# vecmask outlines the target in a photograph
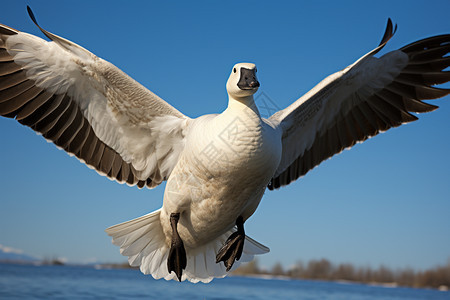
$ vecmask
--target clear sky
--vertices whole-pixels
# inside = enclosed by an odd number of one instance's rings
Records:
[[[232,67],[236,62],[254,62],[257,66],[261,87],[257,96],[264,92],[277,107],[284,108],[328,75],[345,67],[379,44],[388,17],[398,24],[398,31],[382,53],[432,35],[450,33],[450,1],[391,1],[272,1],[205,1],[201,2],[183,1],[57,1],[18,0],[4,2],[0,11],[0,23],[43,37],[26,13],[26,4],[30,5],[43,28],[79,44],[114,64],[190,117],[223,111],[227,104],[225,84]],[[268,267],[279,261],[286,267],[298,261],[325,257],[337,263],[350,262],[359,265],[424,268],[446,263],[450,256],[450,96],[433,102],[441,107],[438,111],[420,116],[419,121],[391,130],[328,160],[299,180],[278,191],[267,191],[256,213],[246,223],[246,233],[271,248],[271,252],[260,257],[261,264]],[[145,214],[161,207],[164,184],[154,190],[140,190],[109,181],[13,120],[0,118],[0,244],[40,257],[60,256],[71,262],[121,262],[126,260],[103,230],[107,227]]]

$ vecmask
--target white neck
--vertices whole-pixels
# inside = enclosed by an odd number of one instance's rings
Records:
[[[259,117],[260,117],[259,111],[254,101],[253,95],[248,96],[244,97],[233,97],[232,95],[228,94],[229,98],[228,106],[227,110],[234,111],[238,111],[243,112],[247,111],[252,113]]]

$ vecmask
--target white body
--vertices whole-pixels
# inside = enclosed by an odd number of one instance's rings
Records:
[[[162,208],[161,217],[162,226],[167,237],[167,242],[170,242],[171,230],[169,219],[170,213],[181,212],[178,228],[179,233],[187,248],[193,248],[215,239],[232,228],[235,224],[237,217],[242,216],[246,220],[254,213],[263,195],[268,183],[279,164],[281,153],[281,132],[263,121],[253,101],[253,96],[246,98],[246,103],[230,98],[229,106],[221,115],[207,115],[194,120],[187,134],[187,142],[177,164],[169,177],[164,196],[164,203]]]

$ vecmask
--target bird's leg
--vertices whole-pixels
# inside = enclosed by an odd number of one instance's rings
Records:
[[[227,240],[225,244],[220,249],[216,257],[216,263],[223,261],[227,272],[231,269],[235,261],[235,260],[239,260],[242,254],[244,243],[245,238],[244,225],[243,227],[244,222],[243,217],[239,216],[236,221],[237,231],[232,234]]]
[[[186,253],[183,242],[178,233],[177,229],[177,225],[180,217],[180,213],[172,213],[170,216],[170,221],[172,229],[172,234],[171,247],[169,253],[167,262],[168,272],[170,273],[174,271],[179,281],[181,281],[182,273],[183,269],[185,269],[187,264]]]

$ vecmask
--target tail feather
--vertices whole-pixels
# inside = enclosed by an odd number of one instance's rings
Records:
[[[115,241],[116,239],[124,236],[141,228],[146,227],[145,225],[150,225],[153,221],[159,220],[160,210],[158,210],[138,218],[121,223],[110,227],[105,230],[109,236],[113,236],[113,243],[117,245]]]
[[[121,237],[116,238],[114,242],[113,243],[121,247],[122,249],[127,248],[127,250],[131,250],[133,248],[132,246],[139,243],[139,241],[146,240],[147,234],[152,229],[147,227],[143,227],[127,235],[125,235]]]
[[[169,249],[160,222],[160,215],[161,209],[133,220],[128,221],[111,227],[106,230],[107,234],[113,237],[112,243],[119,246],[121,254],[129,257],[128,260],[131,266],[140,266],[141,273],[150,274],[156,279],[164,278],[167,280],[177,279],[175,273],[168,273],[167,264]],[[188,280],[192,282],[209,282],[214,278],[221,278],[227,275],[225,266],[221,263],[216,263],[216,255],[221,247],[228,238],[237,229],[233,228],[209,243],[195,248],[186,248],[187,258],[187,266],[183,273],[181,280]],[[251,261],[255,255],[269,252],[269,249],[246,235],[243,252],[240,260],[234,263],[232,270],[236,269],[241,263]]]
[[[243,252],[247,254],[256,254],[256,255],[268,253],[270,250],[269,248],[265,246],[251,238],[247,236],[244,244],[244,250]]]
[[[141,261],[146,257],[150,255],[154,255],[154,251],[158,250],[159,244],[157,243],[148,243],[142,250],[142,251],[134,255],[129,256],[128,260],[131,266],[135,267],[139,267],[141,265]],[[121,254],[124,255],[124,249],[120,249]]]
[[[152,239],[149,242],[148,236],[152,237],[152,230],[150,229],[148,230],[147,230],[135,240],[127,244],[122,245],[122,247],[128,247],[126,248],[121,248],[121,254],[125,256],[133,256],[142,252],[144,252],[148,246],[156,246],[155,244],[151,244]],[[150,249],[146,251],[146,252],[150,253],[152,248],[154,247],[149,247]]]

